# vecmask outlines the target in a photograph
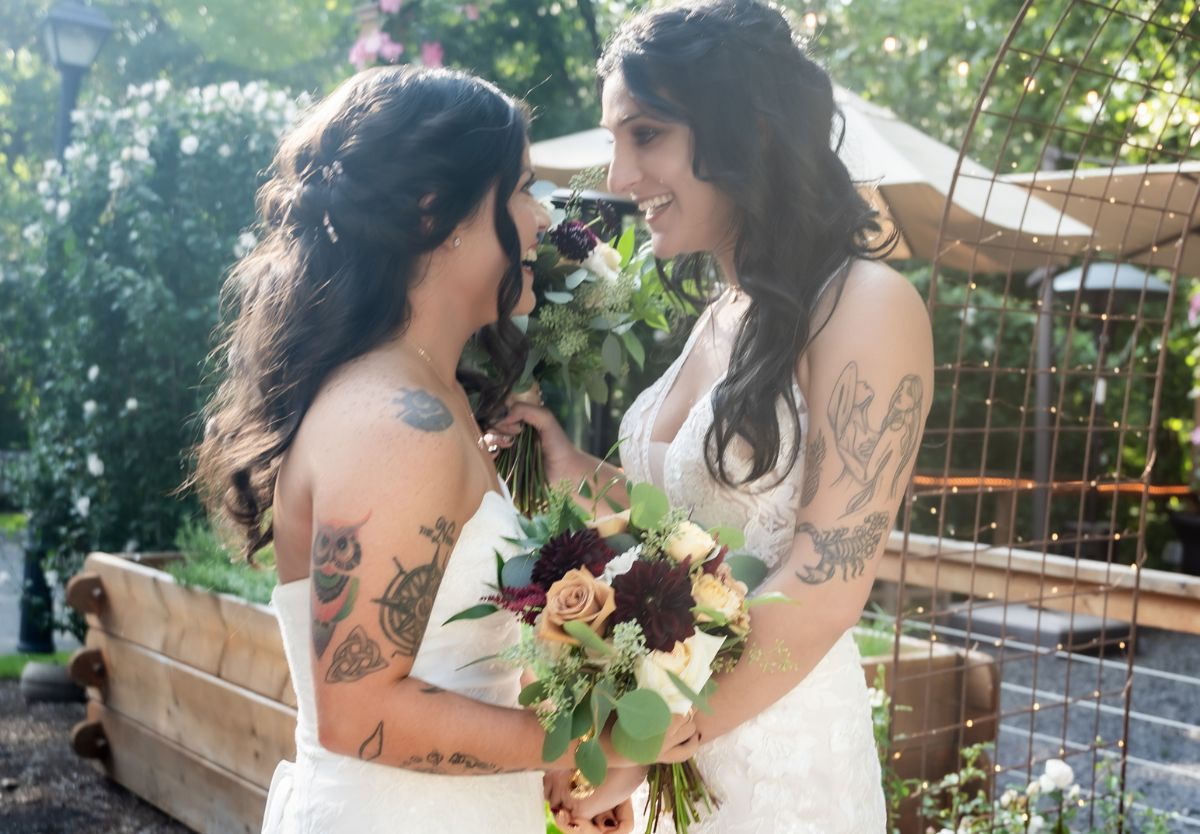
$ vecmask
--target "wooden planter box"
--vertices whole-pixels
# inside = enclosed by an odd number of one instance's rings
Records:
[[[932,782],[960,769],[959,752],[963,747],[996,740],[1000,692],[1000,681],[994,660],[989,654],[901,635],[898,665],[892,652],[862,659],[862,665],[868,684],[873,686],[879,666],[883,666],[888,689],[896,706],[910,709],[895,709],[892,727],[892,766],[898,776]],[[900,825],[903,834],[922,834],[926,825],[917,817],[918,802],[910,800],[903,809]]]
[[[294,759],[295,701],[277,622],[269,608],[233,597],[181,587],[167,573],[122,557],[94,552],[68,588],[68,601],[88,617],[87,645],[72,659],[71,670],[76,680],[88,687],[88,719],[75,728],[73,742],[79,754],[94,756],[108,776],[198,832],[258,834],[270,780],[280,759]]]
[[[93,552],[68,589],[68,602],[86,615],[89,627],[86,644],[71,662],[72,675],[88,689],[88,719],[75,728],[73,743],[81,755],[93,757],[108,776],[196,831],[206,834],[255,834],[260,830],[267,790],[277,762],[294,759],[295,701],[277,622],[270,608],[233,597],[182,587],[168,573],[124,557]],[[899,775],[933,780],[956,769],[959,746],[995,738],[999,686],[991,657],[903,636],[899,667],[890,654],[862,659],[868,685],[874,682],[877,666],[883,665],[896,703],[914,708],[894,715],[895,766]]]

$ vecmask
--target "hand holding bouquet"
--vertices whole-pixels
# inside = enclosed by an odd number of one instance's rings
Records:
[[[548,763],[560,759],[576,742],[573,793],[580,798],[605,781],[609,765],[605,739],[614,753],[630,762],[651,765],[651,824],[666,811],[681,834],[699,817],[701,805],[711,812],[715,802],[692,762],[656,766],[674,716],[686,716],[694,707],[706,710],[714,672],[736,663],[750,629],[751,599],[739,574],[757,560],[729,553],[743,544],[742,532],[724,527],[705,529],[688,519],[684,510],[670,507],[666,495],[648,483],[630,487],[631,508],[622,513],[595,519],[573,501],[569,484],[551,491],[546,512],[522,522],[522,553],[498,564],[497,593],[451,619],[476,618],[507,610],[524,622],[521,640],[500,658],[537,676],[521,693],[520,704],[535,708],[547,733],[542,756]]]

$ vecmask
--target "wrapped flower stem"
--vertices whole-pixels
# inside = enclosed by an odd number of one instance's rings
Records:
[[[519,433],[510,447],[501,450],[496,456],[495,463],[497,470],[508,486],[515,506],[523,515],[531,516],[546,510],[549,493],[549,486],[545,469],[540,437],[536,429],[526,424]],[[536,381],[528,390],[513,395],[512,401],[541,405],[541,394]]]
[[[656,831],[660,817],[665,814],[671,817],[677,834],[687,834],[690,825],[701,818],[701,805],[704,813],[709,814],[720,804],[710,793],[693,759],[680,764],[655,764],[650,767],[647,778],[649,787],[646,834]]]

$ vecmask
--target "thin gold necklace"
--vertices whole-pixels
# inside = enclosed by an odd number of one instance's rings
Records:
[[[497,448],[495,444],[489,444],[483,434],[479,434],[476,439],[476,445],[482,451],[489,453],[495,452]],[[429,354],[421,346],[413,344],[413,347],[419,356],[432,368],[433,362]],[[475,428],[478,429],[478,424]]]

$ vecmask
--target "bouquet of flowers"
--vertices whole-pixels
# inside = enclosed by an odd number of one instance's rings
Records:
[[[539,381],[564,393],[570,408],[580,404],[584,413],[590,413],[591,402],[607,403],[609,395],[608,379],[626,376],[631,362],[642,368],[647,353],[640,334],[668,330],[667,301],[660,288],[654,259],[647,246],[636,251],[634,228],[630,227],[611,243],[602,242],[589,225],[558,211],[559,219],[539,247],[534,270],[534,288],[539,303],[525,325],[531,348],[524,379],[517,385],[516,401],[541,402]],[[509,486],[518,509],[528,515],[544,509],[549,489],[535,430],[526,428],[511,446],[497,455],[496,467]]]
[[[535,707],[547,734],[542,755],[547,762],[561,758],[577,738],[572,793],[583,799],[607,777],[608,763],[598,738],[612,720],[611,741],[616,752],[635,763],[651,765],[650,828],[665,813],[671,815],[680,834],[699,818],[701,806],[711,812],[715,802],[692,761],[674,765],[655,765],[673,714],[685,715],[694,707],[707,711],[713,673],[736,664],[750,630],[749,608],[768,597],[749,598],[745,581],[757,560],[730,552],[742,546],[744,537],[738,529],[721,527],[705,530],[669,504],[664,492],[645,483],[630,486],[631,509],[596,519],[595,510],[607,490],[598,491],[590,514],[573,501],[569,483],[550,490],[547,512],[522,520],[521,553],[505,561],[498,557],[497,593],[450,619],[471,619],[506,610],[523,622],[521,640],[499,657],[537,676],[520,694],[520,704]]]

